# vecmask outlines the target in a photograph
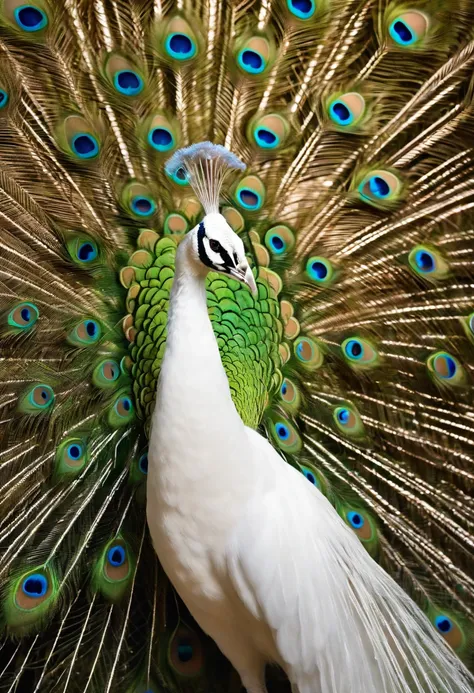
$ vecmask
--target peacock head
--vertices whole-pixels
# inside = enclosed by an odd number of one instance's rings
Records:
[[[212,213],[207,215],[191,233],[192,245],[192,260],[200,265],[202,272],[213,271],[225,274],[247,285],[254,295],[258,295],[255,279],[246,257],[244,245],[240,237],[235,233],[221,214],[217,213]]]
[[[231,169],[245,170],[245,164],[224,147],[207,142],[202,142],[179,150],[167,161],[165,168],[170,176],[176,175],[179,170],[184,175],[194,190],[204,208],[207,216],[188,234],[189,240],[182,246],[188,250],[188,262],[192,263],[197,272],[205,273],[213,271],[228,275],[246,284],[251,290],[253,294],[257,295],[257,286],[246,256],[242,240],[232,229],[225,219],[219,212],[219,199],[224,178]]]

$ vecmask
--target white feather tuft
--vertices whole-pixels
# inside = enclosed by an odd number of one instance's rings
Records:
[[[171,176],[176,174],[181,169],[185,171],[186,177],[199,199],[204,208],[206,214],[218,213],[220,193],[224,179],[230,169],[245,170],[246,166],[239,158],[223,146],[214,144],[208,141],[204,141],[178,150],[173,155],[165,164],[165,170]]]

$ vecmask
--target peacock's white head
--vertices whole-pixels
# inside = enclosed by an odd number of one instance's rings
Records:
[[[202,264],[204,269],[228,275],[246,284],[251,290],[253,294],[257,295],[257,289],[254,277],[246,257],[244,245],[240,237],[234,232],[221,214],[217,213],[207,214],[194,231],[192,242],[194,260]]]
[[[175,175],[180,169],[189,181],[205,210],[206,216],[190,233],[189,254],[188,259],[203,271],[215,271],[230,276],[248,285],[253,294],[257,295],[257,286],[246,256],[243,242],[219,212],[219,199],[223,180],[230,169],[245,170],[245,165],[233,154],[223,147],[209,142],[203,142],[177,151],[166,164],[166,170],[171,175]]]

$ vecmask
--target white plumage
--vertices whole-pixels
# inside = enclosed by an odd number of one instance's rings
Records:
[[[236,668],[248,693],[264,693],[264,667],[269,661],[282,665],[297,693],[470,693],[473,689],[471,675],[435,631],[424,614],[369,555],[324,496],[297,471],[288,466],[266,439],[244,426],[234,406],[207,311],[204,281],[208,270],[199,253],[199,233],[217,241],[241,269],[247,264],[242,243],[219,214],[211,214],[184,239],[177,253],[175,278],[171,295],[166,352],[162,366],[150,440],[147,515],[154,546],[168,576],[198,623],[215,641]]]

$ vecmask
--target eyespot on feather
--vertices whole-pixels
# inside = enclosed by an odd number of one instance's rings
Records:
[[[86,267],[93,264],[99,257],[99,247],[95,240],[85,235],[80,234],[72,237],[67,241],[67,248],[70,256],[73,261],[80,266]]]
[[[112,602],[117,602],[123,597],[129,586],[132,578],[135,561],[128,545],[122,537],[119,535],[106,544],[96,562],[93,572],[93,585],[96,590],[100,591],[105,598]]]
[[[314,285],[323,287],[330,286],[336,278],[335,268],[329,260],[320,256],[311,256],[307,261],[305,271],[307,277]]]
[[[341,347],[344,358],[349,365],[355,368],[371,368],[377,366],[379,362],[379,358],[378,353],[374,346],[367,340],[359,337],[351,337],[344,340]]]
[[[286,119],[281,114],[272,113],[251,121],[249,125],[248,136],[249,140],[261,149],[268,150],[278,149],[285,141],[289,133],[290,127]]]
[[[470,315],[464,318],[461,318],[461,323],[464,330],[468,338],[472,342],[474,342],[474,311]]]
[[[8,92],[4,89],[0,87],[0,110],[1,110],[6,107],[9,101],[9,96]]]
[[[143,91],[145,83],[142,72],[135,67],[129,60],[120,54],[114,53],[107,58],[105,65],[105,73],[109,82],[116,92],[127,97],[133,97],[137,96]]]
[[[91,318],[87,318],[83,320],[70,331],[67,337],[67,342],[73,346],[84,347],[92,345],[99,341],[102,335],[102,328],[100,324],[97,320]]]
[[[16,635],[24,635],[33,630],[38,628],[45,619],[49,617],[58,595],[58,583],[57,578],[53,570],[43,567],[38,567],[29,570],[13,579],[9,585],[3,607],[3,615],[8,629]]]
[[[288,9],[293,16],[300,20],[306,21],[312,18],[316,11],[316,0],[286,0]]]
[[[20,30],[24,35],[34,37],[43,33],[48,27],[49,21],[46,4],[40,0],[33,2],[26,2],[23,0],[4,0],[3,5],[3,13],[7,21],[16,29]]]
[[[295,237],[293,232],[286,226],[282,225],[278,225],[268,230],[265,235],[265,244],[272,255],[277,256],[283,255],[289,252],[294,248],[295,242]]]
[[[333,413],[333,420],[338,430],[345,435],[356,438],[364,435],[364,426],[361,420],[360,415],[354,405],[348,403],[344,403],[334,408]]]
[[[243,178],[239,183],[234,194],[234,198],[238,205],[249,212],[260,210],[265,202],[265,188],[262,182],[257,176],[250,175]]]
[[[294,354],[298,362],[306,369],[311,371],[319,368],[323,364],[324,358],[324,354],[322,349],[316,341],[308,337],[300,337],[293,342]]]
[[[429,29],[429,19],[427,15],[417,10],[408,10],[394,17],[389,23],[388,30],[389,35],[392,40],[398,47],[407,48],[419,48]]]
[[[183,677],[197,677],[202,673],[204,666],[204,654],[201,642],[197,634],[192,630],[183,624],[179,624],[170,639],[168,651],[168,660],[170,665],[176,674]]]
[[[358,190],[359,198],[364,202],[376,207],[381,207],[393,205],[400,201],[402,195],[403,189],[402,181],[391,171],[380,169],[376,169],[367,174],[358,185]]]
[[[262,36],[255,36],[248,38],[242,45],[241,41],[235,53],[235,60],[240,70],[247,75],[255,77],[262,75],[267,71],[273,60],[275,55],[275,50],[273,44],[266,38]]]
[[[100,154],[100,142],[97,135],[85,119],[79,115],[68,115],[57,130],[57,140],[58,144],[63,151],[77,161],[86,161],[94,159]]]
[[[439,351],[429,356],[427,363],[428,370],[434,381],[444,386],[461,386],[465,384],[466,378],[466,373],[463,367],[457,358],[447,352]]]
[[[160,43],[160,49],[165,58],[170,59],[179,63],[185,63],[197,57],[199,50],[198,37],[184,18],[179,16],[174,16],[169,22],[162,40]]]
[[[285,377],[280,387],[280,395],[282,407],[291,414],[296,414],[300,407],[301,403],[301,396],[298,388],[293,381]]]
[[[463,628],[453,614],[443,611],[431,608],[428,615],[433,625],[437,631],[451,647],[455,651],[459,654],[462,654],[467,642],[466,635]]]
[[[117,361],[110,359],[106,359],[97,364],[93,372],[92,380],[94,385],[99,388],[108,389],[116,387],[117,380],[120,378],[121,372],[121,368]]]
[[[32,386],[25,391],[20,398],[18,408],[22,413],[29,414],[38,414],[46,412],[53,406],[55,399],[54,391],[51,386],[41,383],[39,383]]]
[[[136,181],[132,181],[126,185],[121,194],[121,204],[129,214],[138,219],[150,217],[154,215],[157,209],[156,202],[148,186]]]
[[[302,445],[302,441],[296,426],[291,423],[289,419],[282,415],[273,412],[269,414],[268,424],[271,436],[276,445],[284,452],[291,454],[295,454],[301,450]]]
[[[28,302],[22,302],[12,309],[7,318],[7,322],[10,327],[15,328],[19,332],[25,332],[31,329],[37,321],[39,317],[39,311],[35,304]]]
[[[435,246],[421,244],[414,247],[410,252],[408,256],[409,265],[414,274],[427,280],[433,282],[447,278],[450,272],[448,264],[439,251]]]
[[[146,137],[149,145],[158,152],[163,153],[169,152],[171,150],[176,146],[178,139],[177,128],[163,115],[159,114],[154,116],[148,124]]]
[[[364,97],[357,92],[349,92],[333,95],[328,101],[326,107],[327,114],[334,125],[341,129],[346,130],[355,129],[362,121],[366,113],[366,103]]]
[[[87,464],[89,460],[88,455],[88,448],[85,440],[78,437],[69,437],[62,442],[57,448],[55,456],[54,479],[56,482],[62,480],[68,480],[78,475]]]
[[[321,486],[315,470],[305,465],[300,465],[301,470],[306,479],[311,483],[317,488],[321,491]]]
[[[131,395],[127,392],[121,392],[115,400],[112,406],[109,408],[107,417],[109,425],[113,428],[118,428],[127,425],[132,422],[135,417],[135,409]]]

